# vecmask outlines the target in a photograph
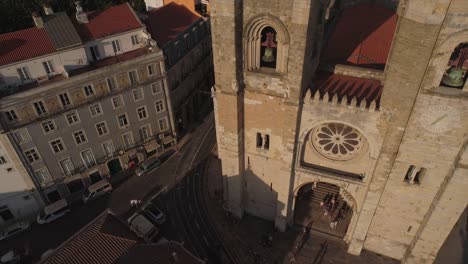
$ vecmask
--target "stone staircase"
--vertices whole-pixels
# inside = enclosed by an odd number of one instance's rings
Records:
[[[321,182],[323,183],[317,183],[317,187],[313,191],[312,197],[308,196],[310,210],[313,210],[313,216],[314,222],[312,226],[312,230],[320,232],[336,237],[343,238],[347,231],[348,227],[350,221],[352,216],[352,212],[351,208],[348,208],[345,219],[342,219],[338,224],[335,229],[331,229],[329,225],[331,221],[337,216],[340,209],[345,202],[342,197],[338,195],[337,205],[334,209],[329,216],[323,216],[323,211],[320,207],[320,204],[326,196],[329,193],[334,195],[339,193],[339,187],[334,185]],[[301,224],[305,227],[307,225]]]

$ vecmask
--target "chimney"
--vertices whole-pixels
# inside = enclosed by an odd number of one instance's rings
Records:
[[[36,12],[32,12],[32,16],[34,23],[37,28],[43,28],[43,20],[41,16]]]
[[[153,9],[155,9],[163,6],[164,4],[163,0],[145,0],[146,10],[149,11]]]
[[[82,24],[84,23],[88,23],[88,19],[86,14],[83,10],[81,6],[81,2],[80,1],[76,1],[75,3],[77,12],[76,13],[76,18],[78,22]]]
[[[47,0],[43,5],[44,12],[46,15],[50,15],[54,14],[54,12],[50,4],[49,2],[48,4]]]

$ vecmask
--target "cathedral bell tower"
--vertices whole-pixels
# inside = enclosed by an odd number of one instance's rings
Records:
[[[320,1],[304,0],[214,0],[212,4],[212,36],[216,84],[213,92],[219,157],[222,163],[226,208],[238,217],[242,217],[244,212],[274,221],[279,230],[284,230],[291,221],[291,199],[290,194],[292,186],[296,134],[301,107],[302,95],[310,80],[302,76],[312,76],[316,66],[313,62],[315,38],[320,29],[324,14],[319,10]]]

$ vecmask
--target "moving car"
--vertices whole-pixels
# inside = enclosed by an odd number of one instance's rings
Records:
[[[160,225],[166,221],[166,216],[155,206],[156,205],[150,204],[143,208],[142,213],[145,216],[152,222],[156,224]]]
[[[0,232],[0,241],[5,240],[18,234],[22,232],[30,229],[30,224],[27,222],[18,222],[8,226],[1,231]]]
[[[103,179],[104,180],[99,181],[94,184],[90,185],[83,193],[82,198],[83,203],[87,203],[88,201],[93,200],[106,194],[107,194],[111,193],[113,189],[111,185],[107,180]]]
[[[63,216],[71,211],[68,206],[68,202],[64,199],[62,199],[58,201],[53,203],[48,206],[47,206],[38,214],[37,219],[37,223],[39,224],[43,224],[51,222]]]
[[[136,175],[138,176],[142,176],[146,174],[150,171],[159,167],[160,167],[161,163],[161,161],[156,157],[151,157],[138,166],[138,167],[135,171]]]

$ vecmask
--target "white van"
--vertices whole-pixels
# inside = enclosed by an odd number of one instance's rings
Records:
[[[138,237],[142,238],[145,242],[150,243],[154,240],[154,238],[158,235],[159,231],[144,215],[136,213],[129,218],[128,221],[130,228]]]
[[[65,198],[51,204],[47,206],[38,214],[37,219],[37,223],[40,224],[45,224],[53,221],[63,216],[71,211]]]
[[[113,191],[111,184],[106,180],[104,179],[91,185],[84,191],[82,197],[83,203],[87,203],[88,201],[93,200],[99,197],[112,192],[112,189]]]

